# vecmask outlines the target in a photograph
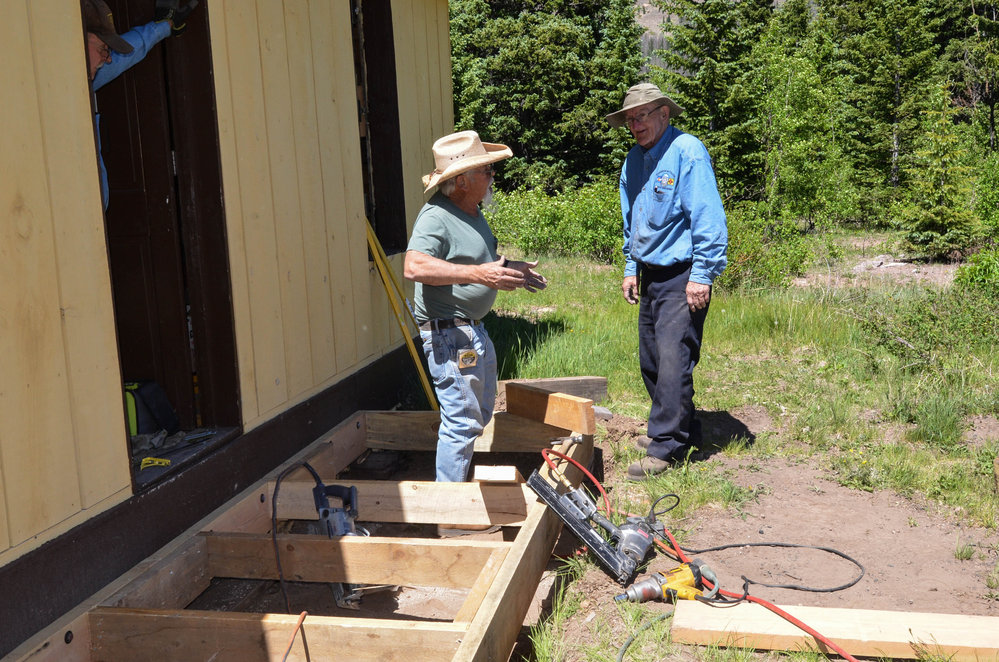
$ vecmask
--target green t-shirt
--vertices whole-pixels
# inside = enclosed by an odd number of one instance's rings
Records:
[[[417,217],[407,249],[423,253],[432,257],[458,264],[481,264],[497,260],[497,241],[480,211],[475,217],[464,212],[438,191],[424,206]],[[496,290],[480,284],[463,284],[432,286],[416,282],[414,299],[415,315],[419,324],[431,319],[461,317],[480,320],[489,312],[496,298]]]

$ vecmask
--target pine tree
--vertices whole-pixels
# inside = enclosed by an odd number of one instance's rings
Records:
[[[747,57],[767,26],[772,12],[772,2],[768,0],[657,0],[657,6],[673,18],[663,26],[667,47],[659,53],[665,67],[652,67],[652,80],[686,109],[676,123],[678,127],[696,135],[708,146],[723,191],[728,197],[751,198],[759,194],[759,160],[755,155],[759,144],[747,129],[753,113],[752,103],[739,93],[737,86]]]
[[[905,208],[906,216],[901,223],[909,229],[907,238],[916,247],[935,257],[945,257],[958,253],[970,244],[976,228],[976,218],[968,203],[971,197],[971,181],[967,167],[963,162],[965,151],[955,127],[955,116],[961,111],[952,105],[950,92],[944,85],[934,89],[931,97],[932,107],[924,113],[924,132],[909,169],[911,181],[911,203]]]
[[[619,104],[625,89],[636,81],[642,60],[639,42],[641,29],[634,20],[634,6],[630,0],[547,0],[529,3],[511,1],[455,0],[450,1],[456,127],[478,130],[486,139],[511,145],[515,156],[505,164],[498,179],[502,187],[514,188],[522,184],[551,191],[618,172],[626,136],[608,126],[603,117]]]

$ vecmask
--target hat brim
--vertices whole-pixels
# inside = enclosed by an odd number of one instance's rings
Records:
[[[95,31],[96,36],[102,40],[111,50],[124,54],[130,54],[133,50],[133,46],[117,34],[112,32],[106,32],[96,33]]]
[[[422,180],[425,187],[425,193],[441,183],[473,169],[512,157],[512,151],[507,145],[482,142],[483,147],[487,153],[465,158],[451,165],[442,172],[436,171],[423,176]]]
[[[651,101],[645,101],[624,106],[623,108],[608,115],[605,118],[612,127],[617,128],[625,127],[626,113],[634,108],[650,104],[656,104],[655,107],[668,106],[671,119],[679,116],[683,113],[684,108],[675,103],[672,99],[665,96]]]

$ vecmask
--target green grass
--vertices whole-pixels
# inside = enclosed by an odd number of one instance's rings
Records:
[[[765,411],[773,425],[752,440],[723,443],[721,454],[761,465],[773,457],[806,459],[825,469],[828,478],[859,491],[890,490],[925,499],[970,524],[994,528],[999,527],[999,502],[993,489],[993,460],[999,453],[999,439],[968,446],[963,439],[970,415],[999,415],[999,303],[915,287],[847,288],[826,288],[715,292],[707,320],[701,361],[695,373],[695,403],[699,410],[738,417],[749,411]],[[644,419],[649,401],[638,370],[637,307],[626,304],[620,294],[621,269],[572,258],[543,258],[539,270],[549,278],[550,287],[541,293],[501,293],[487,324],[499,352],[501,378],[600,375],[608,378],[608,408],[617,413]],[[670,492],[681,496],[681,503],[662,519],[682,540],[684,519],[706,504],[722,506],[736,514],[762,492],[736,485],[717,461],[688,462],[648,482],[615,486],[614,507],[645,515],[656,498]],[[546,640],[533,660],[613,660],[619,642],[608,640],[597,616],[587,642],[575,642],[570,655],[558,635],[558,618],[549,621],[537,636]],[[626,659],[657,659],[669,653],[668,622],[642,633]],[[605,445],[606,455],[621,470],[642,454],[624,441]],[[699,649],[693,654],[705,660],[735,660],[740,652]],[[621,611],[630,631],[637,629],[636,615]],[[968,553],[958,540],[955,557]],[[881,245],[868,243],[871,254],[881,252]],[[573,608],[569,597],[559,618]],[[844,241],[842,252],[857,251]]]

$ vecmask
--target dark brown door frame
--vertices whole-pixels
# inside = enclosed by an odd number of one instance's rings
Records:
[[[162,115],[140,117],[142,122],[154,122],[147,130],[154,140],[165,140],[174,164],[167,170],[160,164],[143,165],[141,154],[131,154],[131,165],[140,172],[135,179],[152,191],[168,190],[173,194],[168,203],[178,232],[170,239],[180,242],[177,268],[181,270],[185,290],[169,312],[171,316],[189,317],[194,353],[183,342],[185,355],[164,369],[183,372],[165,377],[176,388],[194,389],[190,374],[193,368],[197,376],[197,393],[190,399],[204,428],[241,428],[241,414],[228,255],[209,26],[210,0],[203,0],[188,19],[185,34],[160,42],[135,69],[123,74],[123,78],[146,70],[162,76],[163,99],[157,97],[154,108],[139,110]],[[154,4],[146,0],[109,0],[119,31],[151,21]],[[108,117],[102,118],[102,134],[109,132]],[[187,416],[188,428],[194,419],[193,412]],[[128,276],[116,274],[112,265],[112,279]],[[111,207],[116,201],[112,190]]]

